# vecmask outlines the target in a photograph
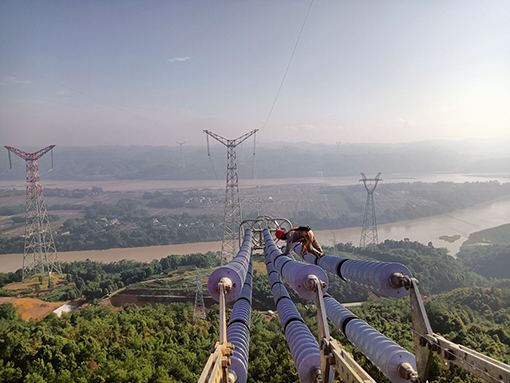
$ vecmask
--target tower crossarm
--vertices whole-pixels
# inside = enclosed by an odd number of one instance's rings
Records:
[[[381,172],[379,172],[376,176],[375,178],[371,179],[366,178],[365,174],[364,173],[360,173],[362,177],[359,181],[359,182],[363,182],[366,189],[369,193],[373,192],[377,186],[378,182],[383,180],[380,179]],[[370,189],[367,185],[367,182],[374,182],[374,186],[371,188]]]
[[[248,138],[255,134],[259,129],[255,129],[237,138],[233,139],[228,139],[221,136],[213,132],[204,129],[204,133],[205,133],[210,136],[217,140],[219,142],[228,147],[235,147],[246,140]]]
[[[57,145],[50,145],[36,152],[32,153],[28,153],[19,149],[9,146],[5,146],[6,149],[11,152],[15,154],[26,161],[33,161],[37,160],[43,156],[45,154],[56,146]]]

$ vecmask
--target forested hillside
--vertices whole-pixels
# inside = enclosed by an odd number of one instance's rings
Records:
[[[149,263],[126,260],[109,263],[93,262],[89,260],[66,263],[61,263],[63,273],[69,284],[57,286],[51,289],[51,293],[39,297],[47,301],[65,301],[83,297],[89,301],[95,302],[120,288],[139,282],[160,277],[163,270],[174,270],[180,266],[193,265],[199,268],[204,269],[215,267],[220,263],[218,254],[214,252],[209,252],[204,254],[198,253],[184,256],[172,255]],[[10,292],[1,288],[7,284],[14,282],[20,282],[22,277],[21,268],[17,271],[12,273],[0,273],[0,296],[11,296]],[[31,288],[21,292],[20,296],[36,296],[36,285],[42,285],[40,280],[33,283]],[[40,279],[47,279],[41,275]]]
[[[58,317],[52,313],[41,321],[22,321],[10,303],[0,304],[0,382],[196,382],[218,337],[218,307],[212,307],[207,314],[207,322],[193,322],[193,308],[192,304],[150,305],[139,307],[131,305],[121,308],[90,306]],[[432,297],[425,305],[433,330],[451,340],[510,364],[510,289],[489,288],[501,284],[502,280],[486,278],[466,269],[463,263],[448,256],[444,250],[404,240],[400,241],[386,241],[373,251],[359,249],[348,243],[325,249],[342,257],[404,263],[420,281],[421,292]],[[126,261],[105,264],[87,261],[62,264],[70,285],[55,287],[52,292],[39,298],[51,300],[66,299],[83,296],[94,302],[114,289],[155,277],[164,269],[174,270],[181,265],[195,264],[205,270],[216,267],[218,261],[214,252],[183,257],[173,255],[148,264]],[[253,311],[250,344],[249,382],[262,383],[269,382],[298,383],[294,367],[278,318],[273,318],[269,323],[258,311]],[[413,353],[410,305],[408,299],[371,298],[360,307],[351,309],[353,313]],[[253,303],[259,309],[276,310],[267,277],[257,265],[253,281]],[[366,300],[368,291],[331,276],[328,292],[341,302]],[[429,383],[477,383],[481,380],[460,369],[442,370],[435,359]],[[389,382],[362,354],[353,347],[340,331],[330,324],[332,335],[344,345],[377,382]],[[289,292],[312,332],[317,336],[316,313],[312,305],[302,305],[302,301],[289,287]],[[0,274],[0,285],[19,280],[20,272]],[[493,249],[481,247],[476,250],[490,264]],[[24,296],[35,296],[35,291],[27,291]]]
[[[494,246],[479,246],[462,250],[458,255],[458,259],[470,270],[490,279],[495,278],[499,279],[498,284],[499,286],[510,287],[510,246],[492,245]]]
[[[0,306],[0,379],[5,382],[91,382],[96,381],[119,382],[196,382],[218,337],[218,315],[217,307],[209,312],[206,322],[193,323],[193,306],[176,304],[165,306],[157,304],[143,307],[129,306],[115,310],[111,307],[90,307],[58,317],[52,314],[41,321],[24,322],[17,316],[12,305],[4,304]],[[471,289],[457,291],[437,297],[426,305],[433,329],[447,337],[506,363],[510,363],[510,312],[508,308],[510,290],[489,290]],[[263,383],[270,382],[292,383],[299,382],[278,318],[267,323],[259,313],[253,311],[250,344],[249,382]],[[371,301],[352,311],[366,322],[412,352],[412,336],[409,303],[404,300],[379,299]],[[435,359],[429,383],[459,382],[482,382],[468,373],[456,368],[450,371],[443,371]],[[352,352],[362,366],[379,382],[389,381],[351,345],[338,329],[331,327],[332,335]],[[315,312],[298,305],[308,325],[317,336]]]

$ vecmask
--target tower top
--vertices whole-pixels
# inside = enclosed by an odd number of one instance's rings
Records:
[[[363,178],[359,180],[359,182],[363,181],[365,187],[368,193],[372,193],[375,189],[376,188],[379,181],[382,181],[382,179],[380,179],[381,172],[379,172],[374,179],[367,179],[364,173],[360,173],[362,177]],[[375,182],[372,188],[370,188],[367,186],[367,182]]]
[[[214,138],[219,142],[228,147],[235,147],[243,142],[248,138],[254,134],[259,131],[259,129],[255,129],[237,138],[233,139],[227,139],[217,134],[207,130],[204,130],[204,133]]]
[[[15,154],[26,161],[33,161],[37,160],[47,153],[49,151],[55,147],[57,145],[50,145],[36,152],[32,153],[28,153],[19,149],[9,146],[4,146],[7,150]]]

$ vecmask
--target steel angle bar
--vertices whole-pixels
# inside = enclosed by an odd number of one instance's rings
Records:
[[[335,339],[330,338],[330,344],[331,350],[334,360],[335,373],[341,377],[345,383],[376,383],[374,379],[364,370],[359,365],[353,358],[351,354],[347,353],[344,349],[340,347]]]
[[[234,383],[237,377],[235,373],[228,370],[228,367],[231,363],[230,358],[234,353],[235,346],[232,344],[227,342],[227,336],[225,304],[225,295],[232,286],[231,281],[227,278],[222,278],[218,284],[219,299],[220,307],[219,330],[219,341],[216,343],[214,351],[209,358],[199,379],[198,383],[220,383],[220,381],[230,383]]]
[[[510,382],[510,366],[494,359],[463,346],[450,341],[438,335],[434,334],[434,338],[430,344],[435,344],[437,347],[437,354],[441,360],[443,368],[448,370],[451,363],[475,375],[488,382],[500,383],[502,382],[506,383]]]
[[[198,383],[218,382],[219,383],[222,377],[221,359],[222,357],[221,348],[218,346],[213,354],[211,354],[198,381]]]
[[[418,281],[413,278],[401,278],[400,282],[410,290],[411,306],[415,349],[418,371],[420,379],[424,382],[428,379],[433,352],[441,359],[443,369],[449,369],[451,364],[453,364],[475,375],[488,382],[499,383],[510,383],[510,366],[494,359],[463,346],[450,341],[439,335],[433,333],[419,292]]]

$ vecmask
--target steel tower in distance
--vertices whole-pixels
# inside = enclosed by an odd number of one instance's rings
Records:
[[[367,179],[365,175],[361,172],[362,179],[358,180],[363,182],[365,187],[367,191],[367,196],[363,219],[362,234],[361,232],[360,248],[375,247],[378,243],[377,226],[376,221],[374,197],[374,191],[376,188],[378,183],[381,179],[379,178],[382,173],[378,173],[374,179]],[[373,185],[367,185],[367,182],[372,183],[373,181]]]
[[[4,147],[9,151],[9,160],[12,170],[12,165],[10,153],[14,153],[26,161],[26,211],[25,242],[23,259],[22,274],[23,281],[30,271],[50,276],[53,271],[62,274],[62,272],[48,218],[41,185],[38,164],[38,159],[56,146],[51,145],[34,153],[28,153],[18,149],[8,146]]]
[[[185,168],[185,164],[183,154],[183,144],[184,146],[185,142],[177,142],[177,143],[180,147],[179,167],[180,169],[184,169]]]
[[[225,204],[224,227],[222,242],[221,259],[222,265],[229,262],[237,253],[239,249],[239,227],[242,221],[242,214],[239,194],[238,177],[236,155],[236,147],[259,130],[255,129],[235,139],[227,139],[207,130],[203,130],[206,134],[208,146],[208,153],[210,156],[209,147],[209,141],[208,137],[211,136],[219,142],[227,147],[227,167],[226,190]]]
[[[197,273],[195,282],[194,282],[196,286],[196,291],[194,309],[194,322],[198,319],[206,320],[205,303],[204,304],[203,291],[202,284],[200,279],[201,277],[200,273],[200,269],[197,269]]]

